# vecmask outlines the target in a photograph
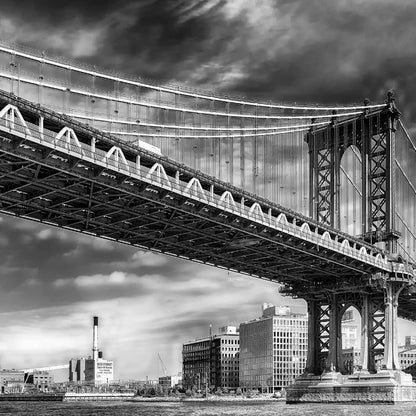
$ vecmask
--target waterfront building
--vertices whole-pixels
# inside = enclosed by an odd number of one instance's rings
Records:
[[[208,388],[215,389],[219,388],[228,389],[234,389],[238,387],[239,379],[239,335],[236,326],[226,326],[219,328],[218,334],[209,337],[188,342],[183,345],[183,386],[187,389],[203,389]]]
[[[94,382],[94,360],[90,357],[87,358],[74,358],[69,361],[69,381],[72,382],[82,383],[85,382]]]
[[[347,349],[343,349],[342,354],[343,369],[343,373],[347,374],[351,374],[355,371],[358,371],[360,367],[360,358],[361,352],[359,348],[352,348]],[[401,369],[406,373],[411,374],[413,379],[416,379],[416,347],[399,351],[399,357]],[[375,356],[376,362],[376,367],[381,368],[382,365],[383,355]]]
[[[87,358],[71,359],[69,363],[69,381],[77,383],[89,383],[97,385],[111,383],[114,379],[114,365],[113,361],[104,360],[103,358],[99,358],[96,360],[90,357]]]
[[[85,383],[89,383],[97,385],[108,384],[114,381],[114,361],[104,360],[102,351],[98,349],[98,317],[93,317],[93,356],[87,358],[71,359],[69,363],[69,382]]]
[[[342,373],[347,374],[352,374],[360,368],[360,359],[361,353],[359,348],[353,346],[349,348],[343,348],[342,351]]]
[[[1,393],[20,393],[24,387],[25,381],[25,374],[23,371],[14,369],[10,370],[2,369],[0,372],[0,379]]]
[[[36,372],[47,372],[52,378],[54,384],[61,383],[65,383],[69,381],[68,371],[69,369],[69,364],[64,364],[60,365],[50,366],[44,367],[40,367],[21,370],[28,376]]]
[[[168,389],[173,388],[177,386],[182,386],[182,374],[180,373],[177,375],[168,375],[160,377],[159,378],[159,384],[162,388],[166,388]]]
[[[353,309],[348,309],[344,314],[342,318],[341,324],[342,344],[342,349],[352,349],[350,348],[356,349],[360,347],[360,340],[358,336],[358,326],[354,318],[354,314]]]
[[[42,371],[36,370],[31,373],[26,373],[25,376],[26,384],[31,384],[35,386],[38,390],[43,391],[48,391],[54,383],[54,379],[52,375],[47,371]]]
[[[278,391],[293,383],[296,377],[303,373],[306,364],[308,339],[307,334],[308,322],[306,314],[294,313],[287,306],[279,307],[264,303],[260,318],[240,324],[240,364],[239,385],[244,390],[257,389],[264,392],[271,392]]]
[[[211,350],[212,338],[204,338],[191,341],[183,345],[182,353],[183,363],[183,384],[184,388],[189,389],[195,388],[199,390],[201,386],[210,387],[212,383],[210,381],[209,377],[211,370]]]
[[[416,336],[405,336],[405,349],[408,349],[416,347]]]
[[[413,380],[416,380],[416,346],[411,344],[411,348],[403,350],[404,351],[399,352],[399,357],[400,363],[402,370],[406,373],[411,374]]]
[[[114,365],[113,361],[103,359],[99,357],[95,362],[94,373],[94,380],[95,384],[110,384],[114,379]]]

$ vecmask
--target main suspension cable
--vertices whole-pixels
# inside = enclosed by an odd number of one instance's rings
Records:
[[[329,106],[325,107],[313,106],[305,106],[283,105],[268,103],[253,102],[242,100],[218,97],[209,93],[203,94],[181,90],[179,87],[175,88],[151,85],[152,84],[117,76],[111,75],[102,71],[98,71],[94,69],[87,69],[71,64],[59,62],[59,61],[46,58],[43,53],[38,56],[34,55],[36,54],[23,52],[17,49],[2,45],[0,45],[0,51],[12,54],[64,69],[86,74],[94,77],[98,77],[139,87],[146,88],[173,94],[233,104],[261,107],[267,108],[296,110],[319,111],[348,110],[359,110],[384,107],[384,104],[346,106]]]
[[[81,89],[65,87],[54,84],[44,81],[40,81],[0,72],[0,76],[18,81],[62,91],[66,91],[85,96],[123,103],[131,104],[145,107],[189,113],[228,117],[273,120],[284,120],[309,119],[313,118],[317,119],[324,118],[345,117],[357,115],[363,113],[360,111],[354,111],[336,114],[316,114],[293,116],[278,115],[270,116],[264,115],[248,114],[221,112],[216,112],[204,110],[198,110],[187,108],[152,103],[145,101],[140,101],[118,97],[114,97],[109,95],[94,93]]]
[[[163,135],[157,133],[157,132],[153,134],[149,133],[131,132],[115,131],[111,130],[101,130],[106,133],[129,136],[149,137],[160,138],[187,139],[213,139],[240,138],[244,139],[245,138],[258,137],[275,135],[293,133],[308,131],[310,128],[304,128],[302,129],[296,129],[281,131],[277,131],[264,133],[260,133],[237,135]]]
[[[141,126],[146,127],[151,127],[165,129],[193,130],[202,131],[272,131],[281,129],[285,129],[320,126],[329,124],[329,121],[315,123],[296,125],[286,126],[264,127],[225,127],[197,126],[175,125],[170,125],[160,124],[141,122],[140,120],[134,121],[110,119],[103,117],[88,116],[88,115],[69,113],[71,114],[66,114],[70,117],[110,123],[132,125],[139,127]]]

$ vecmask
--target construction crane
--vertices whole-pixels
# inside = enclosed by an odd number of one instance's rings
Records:
[[[158,358],[161,364],[164,376],[166,377],[168,375],[167,373],[167,369],[159,353],[158,354]]]
[[[25,375],[24,380],[23,386],[22,386],[21,391],[22,395],[25,391],[25,388],[28,380],[29,378],[29,373],[28,371]]]

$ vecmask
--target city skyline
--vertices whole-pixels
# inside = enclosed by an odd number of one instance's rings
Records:
[[[391,7],[393,3],[385,1],[374,9],[375,2],[326,2],[325,13],[319,14],[311,2],[264,1],[259,5],[243,1],[200,1],[189,7],[186,2],[128,1],[117,10],[111,2],[72,2],[56,8],[51,1],[22,2],[18,9],[13,2],[5,1],[0,24],[0,37],[5,40],[113,70],[163,81],[185,83],[200,88],[210,89],[274,101],[336,103],[360,102],[365,96],[380,103],[389,87],[399,90],[400,110],[404,113],[409,127],[413,131],[414,114],[411,36],[404,29],[411,24],[409,11],[416,8],[410,1]],[[0,224],[3,259],[1,263],[0,326],[3,336],[0,346],[1,367],[25,368],[66,363],[71,356],[86,355],[90,351],[89,324],[91,316],[99,315],[106,329],[100,335],[100,342],[108,358],[114,359],[117,378],[157,377],[157,353],[161,354],[172,375],[180,370],[180,354],[182,343],[199,336],[201,329],[238,323],[258,317],[262,303],[302,305],[302,301],[279,297],[276,284],[127,247],[103,240],[8,217],[1,216]],[[396,29],[397,37],[389,36]]]

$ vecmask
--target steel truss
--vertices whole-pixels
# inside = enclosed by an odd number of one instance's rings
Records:
[[[362,347],[366,348],[365,370],[374,373],[380,366],[384,355],[385,339],[385,304],[383,296],[379,293],[369,291],[365,294],[359,293],[328,294],[324,296],[318,296],[307,298],[309,317],[309,360],[311,364],[307,364],[306,372],[317,375],[325,371],[347,373],[350,369],[346,368],[342,354],[341,341],[341,332],[342,318],[346,310],[353,305],[360,314],[362,323],[368,330],[363,332],[365,337]],[[361,369],[364,362],[362,357]],[[367,311],[363,312],[366,306]]]
[[[388,253],[397,253],[397,239],[399,235],[395,229],[395,192],[394,181],[395,137],[396,125],[400,114],[395,106],[393,93],[388,93],[386,108],[373,111],[364,111],[361,116],[338,122],[324,128],[311,129],[307,135],[306,140],[309,146],[311,179],[310,184],[310,211],[311,217],[329,225],[339,228],[340,224],[340,161],[343,154],[349,146],[354,145],[360,150],[362,162],[362,192],[363,238],[372,243],[385,241]]]
[[[375,372],[377,368],[376,363],[380,361],[384,354],[385,340],[385,307],[384,298],[377,295],[369,299],[368,334],[368,370],[371,372]]]
[[[363,240],[370,242],[384,242],[386,251],[394,256],[397,252],[397,240],[399,236],[395,229],[395,174],[394,161],[396,124],[400,114],[395,106],[393,94],[389,92],[384,109],[373,111],[364,111],[360,117],[342,121],[323,128],[311,129],[306,138],[309,147],[311,180],[310,187],[310,212],[312,217],[335,227],[340,227],[340,161],[343,154],[349,146],[356,145],[361,154],[362,166],[362,190]],[[373,276],[370,286],[364,281],[347,291],[348,282],[322,287],[308,293],[298,288],[293,291],[307,300],[311,311],[317,304],[323,313],[312,315],[320,329],[310,327],[310,348],[315,351],[315,360],[320,355],[319,365],[312,368],[314,374],[319,374],[323,371],[344,371],[339,344],[342,314],[350,306],[355,306],[361,315],[362,326],[361,353],[361,368],[366,371],[375,372],[380,361],[386,369],[396,370],[400,368],[398,359],[396,318],[398,309],[410,311],[411,301],[408,296],[399,296],[407,286],[407,292],[414,284],[414,277],[405,282],[395,276],[382,274]],[[323,354],[328,354],[324,366],[322,358]]]

